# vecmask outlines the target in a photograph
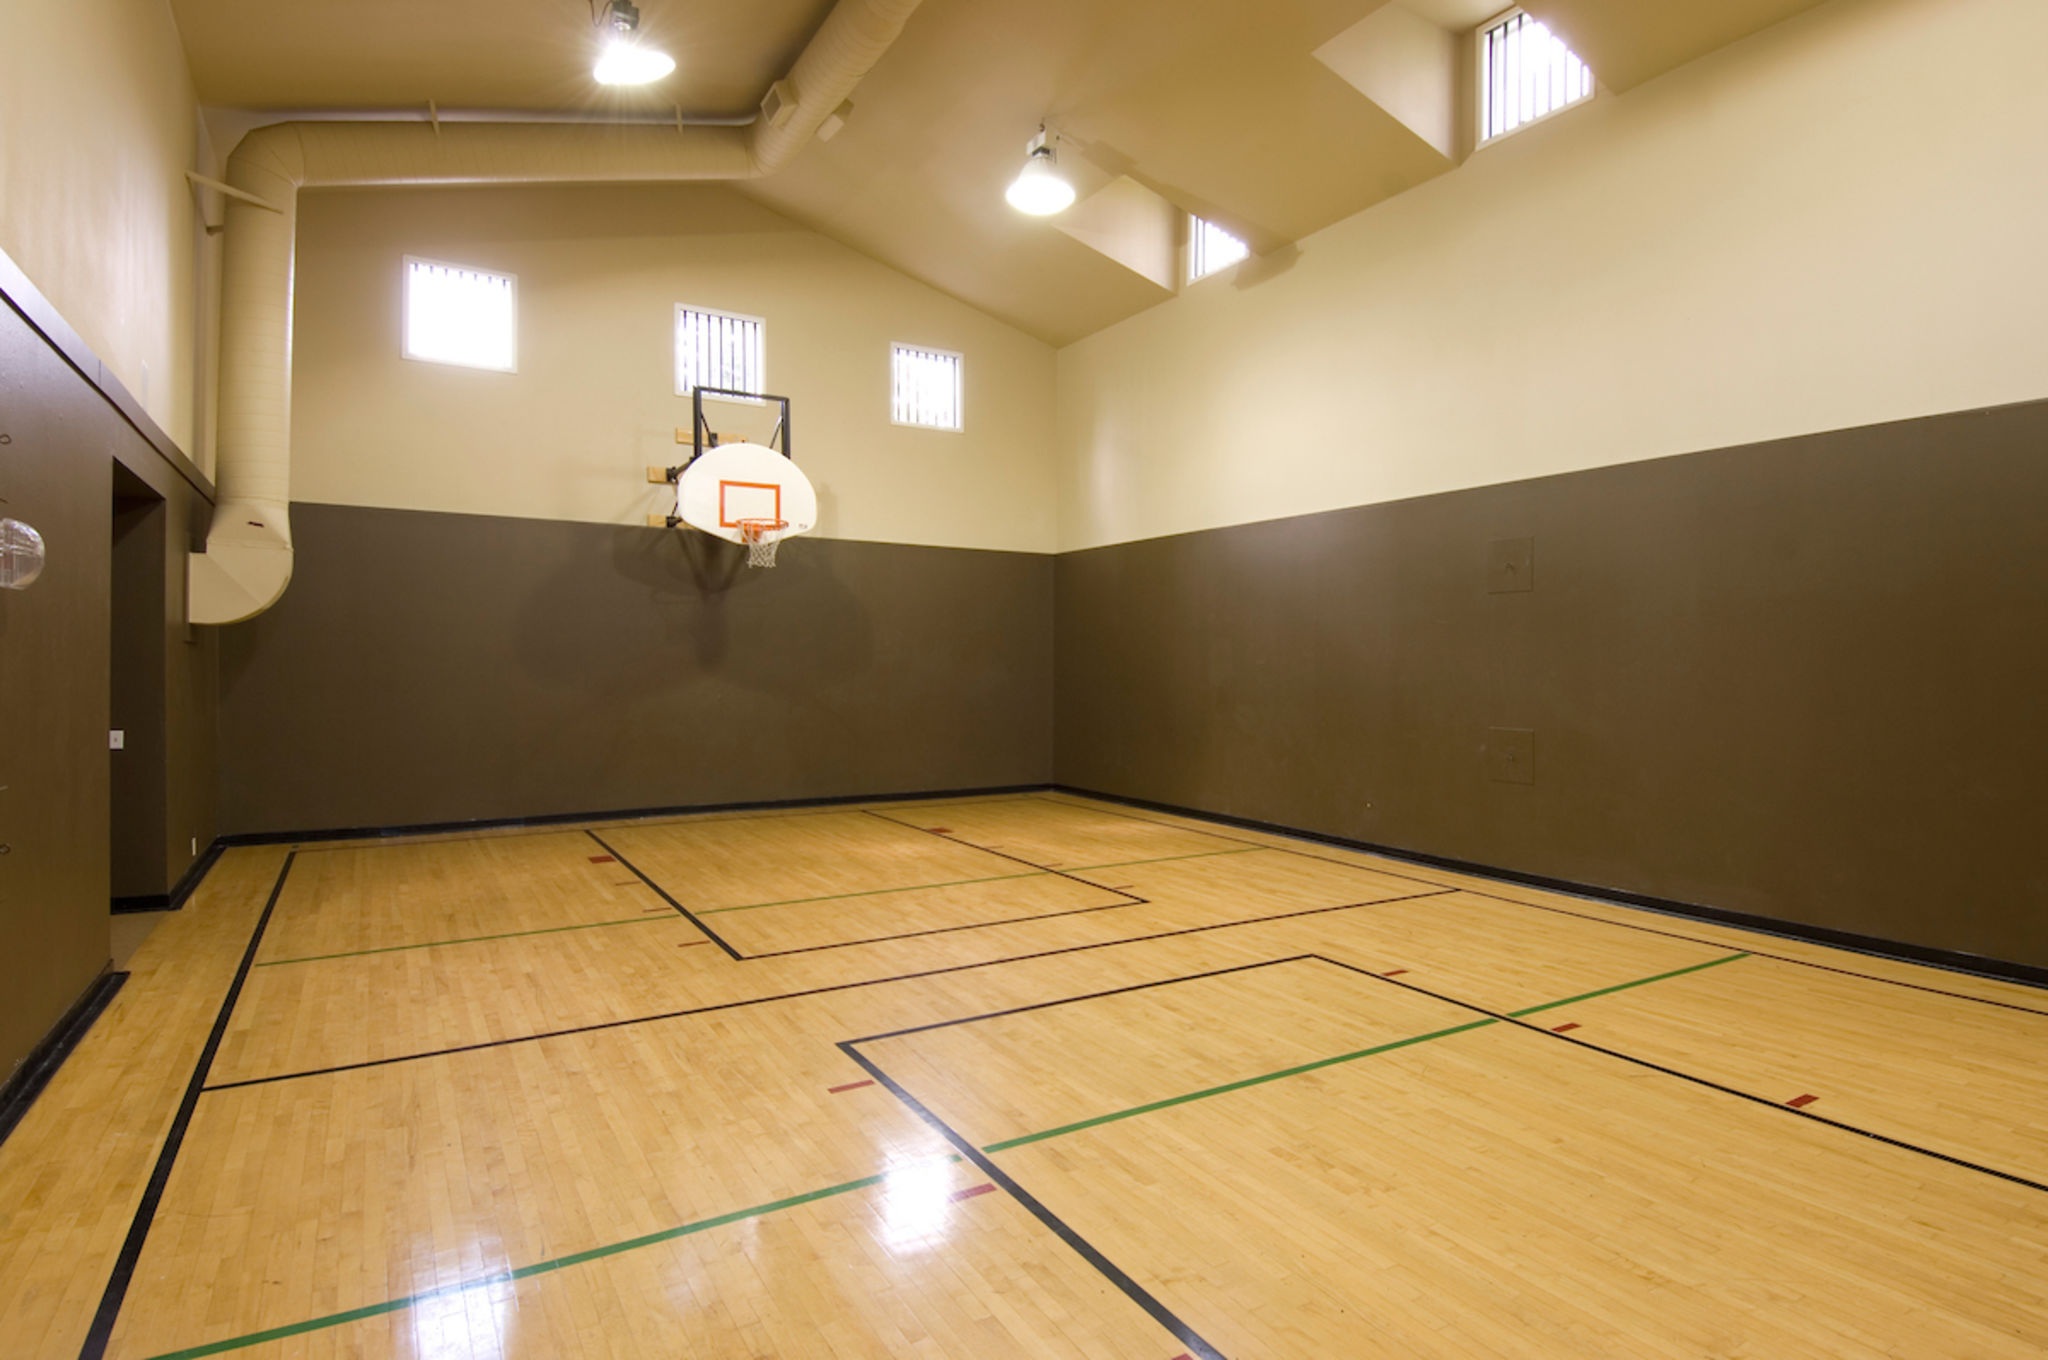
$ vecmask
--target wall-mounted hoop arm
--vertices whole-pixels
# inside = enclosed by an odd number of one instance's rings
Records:
[[[761,402],[774,403],[779,407],[779,417],[765,444],[794,461],[791,440],[791,400],[785,396],[701,386],[692,389],[692,409],[693,453],[683,466],[701,456],[706,447],[716,447],[720,437],[711,431],[704,412],[704,399],[707,395],[755,403]]]
[[[785,396],[752,393],[733,389],[699,387],[692,390],[693,406],[691,432],[692,454],[682,464],[667,466],[649,465],[646,470],[649,484],[676,483],[687,468],[708,449],[717,447],[722,443],[743,442],[730,435],[711,430],[704,412],[703,399],[705,394],[742,399],[751,402],[772,402],[778,404],[780,413],[775,426],[768,437],[767,445],[794,462],[790,447],[790,399]],[[682,443],[682,429],[677,429],[677,440]]]

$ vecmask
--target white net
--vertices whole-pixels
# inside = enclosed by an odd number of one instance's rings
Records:
[[[780,520],[751,519],[740,521],[739,527],[748,550],[748,566],[772,568],[776,565],[778,546],[788,522]]]

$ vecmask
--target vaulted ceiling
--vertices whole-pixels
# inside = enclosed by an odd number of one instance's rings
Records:
[[[1287,243],[1455,167],[1460,149],[1454,116],[1470,57],[1458,41],[1499,8],[1495,0],[926,0],[854,95],[854,115],[832,141],[812,143],[785,171],[742,188],[761,202],[1057,344],[1088,334],[1171,296],[1172,274],[1105,245],[1136,220],[1192,210],[1222,222],[1263,250]],[[172,0],[203,103],[255,111],[478,109],[589,115],[747,117],[830,10],[829,0],[640,0],[644,33],[679,60],[670,78],[629,94],[599,88],[588,75],[595,39],[589,0]],[[1564,35],[1610,90],[1621,91],[1815,4],[1820,0],[1529,0],[1525,8]],[[1063,135],[1063,167],[1093,201],[1058,220],[1025,219],[1001,197],[1041,119]]]

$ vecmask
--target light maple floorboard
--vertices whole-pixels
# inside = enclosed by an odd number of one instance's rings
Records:
[[[1180,815],[1104,803],[1065,793],[1039,795],[1049,802],[1090,809],[1096,813],[1173,828],[1202,830],[1235,844],[1271,846],[1340,863],[1356,864],[1419,883],[1460,889],[1498,900],[1613,923],[1640,933],[1657,933],[1766,953],[1877,980],[1975,997],[2048,1014],[2048,993],[2037,987],[1751,930],[1667,914],[1391,857],[1240,827],[1218,826]]]
[[[224,853],[184,909],[160,923],[130,961],[128,980],[0,1150],[0,1351],[21,1356],[77,1356],[169,1126],[286,852],[252,848]]]
[[[309,845],[238,852],[138,955],[137,975],[0,1156],[0,1332],[8,1355],[75,1356],[207,1032],[272,887],[277,903],[140,1252],[110,1356],[1094,1356],[1381,1356],[2018,1355],[2041,1351],[2048,1244],[2042,1045],[2046,992],[1066,795],[1002,795],[967,800],[676,817]]]

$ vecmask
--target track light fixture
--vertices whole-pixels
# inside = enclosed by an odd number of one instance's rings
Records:
[[[1049,216],[1063,211],[1075,201],[1076,193],[1072,185],[1057,169],[1056,139],[1042,126],[1027,145],[1027,160],[1022,170],[1006,191],[1006,200],[1018,211],[1035,216]]]
[[[601,50],[593,74],[598,83],[610,85],[641,85],[660,79],[674,70],[675,60],[662,51],[641,45],[638,34],[640,15],[632,0],[607,0],[597,23],[604,33]]]

